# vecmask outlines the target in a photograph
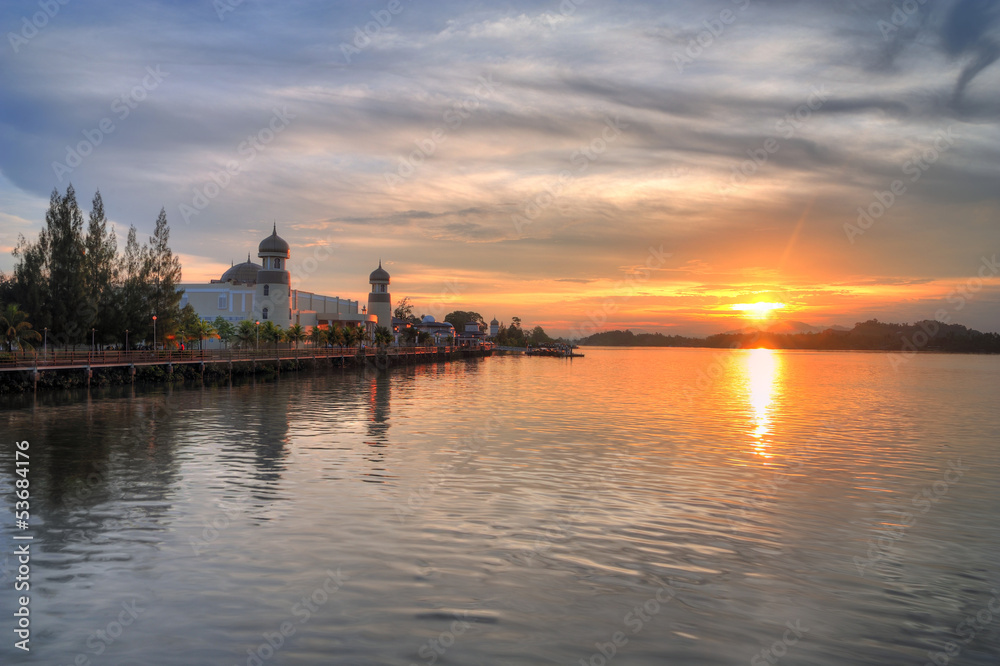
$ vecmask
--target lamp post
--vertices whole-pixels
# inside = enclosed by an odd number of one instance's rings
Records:
[[[127,328],[125,331],[125,350],[126,354],[129,350],[128,343],[128,337],[129,331]]]
[[[47,327],[43,329],[44,333],[43,346],[43,359],[45,359],[47,355]]]
[[[153,314],[152,318],[153,324],[153,350],[155,354],[156,348],[156,324],[157,316]]]
[[[256,322],[255,320],[256,334],[256,340],[255,351],[260,348],[259,347],[259,330],[260,322],[258,319]]]
[[[96,352],[96,346],[95,342],[96,328],[92,328],[92,352]]]

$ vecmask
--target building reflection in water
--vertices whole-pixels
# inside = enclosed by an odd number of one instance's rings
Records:
[[[367,385],[367,406],[366,430],[367,437],[365,442],[370,448],[370,454],[368,458],[374,465],[362,480],[373,483],[384,483],[386,478],[390,476],[386,468],[386,448],[388,444],[388,438],[391,388],[391,373],[384,371],[379,371],[365,377]]]

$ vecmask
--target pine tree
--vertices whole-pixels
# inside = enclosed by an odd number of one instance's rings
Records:
[[[97,328],[99,337],[105,342],[116,341],[123,332],[119,330],[121,322],[117,318],[114,305],[117,283],[117,242],[114,232],[108,230],[106,217],[99,189],[93,199],[87,234],[84,241],[85,251],[83,266],[84,272],[84,283],[88,306],[96,313],[92,325]]]
[[[82,237],[83,217],[76,200],[74,188],[70,184],[61,200],[56,191],[50,202],[50,208],[46,215],[46,223],[48,235],[48,284],[47,295],[49,300],[46,306],[51,318],[51,327],[55,339],[61,344],[77,344],[85,339],[88,330],[94,321],[96,313],[86,302],[83,277],[84,246]],[[57,206],[52,206],[53,202],[58,202]]]
[[[178,258],[174,256],[169,246],[169,227],[166,216],[165,209],[161,208],[146,256],[150,289],[150,302],[153,314],[157,315],[157,325],[158,333],[162,333],[161,339],[176,332],[180,323],[180,309],[179,305],[183,291],[178,291],[177,286],[181,279],[181,266]]]
[[[141,247],[137,240],[137,232],[135,226],[130,226],[124,251],[119,261],[118,272],[119,284],[117,304],[119,326],[129,331],[130,341],[145,340],[152,345],[152,318],[153,312],[150,300],[149,278],[145,247]]]

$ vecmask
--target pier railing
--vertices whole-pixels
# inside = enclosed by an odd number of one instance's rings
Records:
[[[296,349],[265,349],[189,350],[146,350],[84,351],[52,350],[28,352],[0,352],[0,370],[5,370],[80,367],[108,367],[115,366],[263,361],[355,357],[359,354],[360,347],[344,347],[322,348],[304,347]],[[453,352],[458,347],[388,347],[382,348],[367,346],[363,349],[365,356],[376,356],[381,352],[393,357],[419,356]]]

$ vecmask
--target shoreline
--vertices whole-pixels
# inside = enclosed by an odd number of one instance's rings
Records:
[[[382,370],[419,364],[436,363],[491,356],[492,350],[446,347],[428,348],[379,348],[321,356],[302,350],[292,358],[276,358],[276,354],[261,354],[248,357],[205,356],[191,355],[179,359],[170,357],[140,365],[125,362],[100,366],[82,362],[75,367],[48,368],[39,366],[0,371],[0,395],[22,395],[35,393],[135,385],[185,385],[194,381],[202,385],[232,382],[234,378],[275,378],[283,374],[339,368]],[[288,354],[287,350],[281,350],[277,356]]]

